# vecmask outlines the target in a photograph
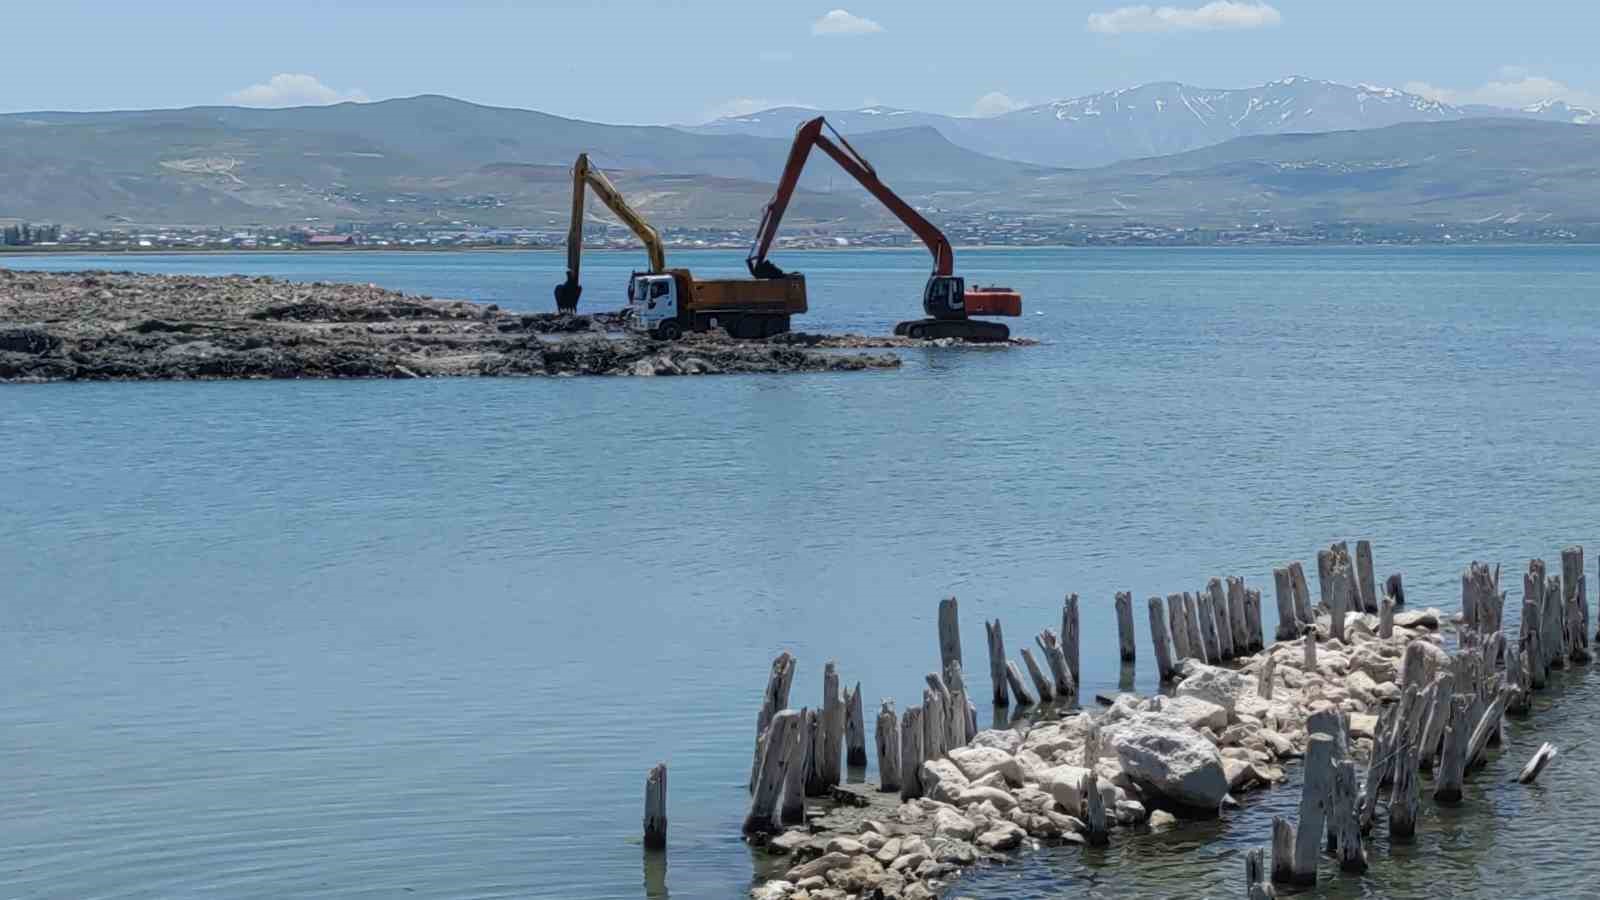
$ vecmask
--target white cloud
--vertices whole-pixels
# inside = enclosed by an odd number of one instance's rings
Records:
[[[1562,100],[1572,105],[1600,109],[1600,94],[1575,88],[1557,80],[1528,72],[1524,67],[1505,66],[1500,69],[1496,78],[1476,87],[1459,89],[1436,86],[1426,82],[1416,81],[1406,83],[1403,88],[1408,92],[1453,105],[1481,104],[1501,107],[1520,108],[1548,100]]]
[[[883,32],[884,28],[877,21],[855,15],[843,9],[833,9],[812,24],[811,31],[814,36],[859,36]]]
[[[324,84],[313,75],[284,73],[272,76],[266,83],[252,85],[227,95],[228,102],[244,106],[263,107],[278,107],[328,105],[343,102],[367,102],[369,98],[362,90],[339,91]]]
[[[975,102],[971,115],[979,117],[990,117],[1021,109],[1029,105],[1027,102],[1015,99],[1001,92],[995,91],[984,95]]]
[[[776,100],[764,98],[733,98],[709,108],[704,115],[706,122],[729,117],[741,117],[778,107],[796,107],[809,109],[814,107],[807,104],[792,101]]]
[[[1088,16],[1088,29],[1093,32],[1112,34],[1139,32],[1197,31],[1248,29],[1275,26],[1281,23],[1283,17],[1276,8],[1266,3],[1216,0],[1195,8],[1168,6],[1153,7],[1146,5],[1120,7],[1109,12],[1093,13]]]

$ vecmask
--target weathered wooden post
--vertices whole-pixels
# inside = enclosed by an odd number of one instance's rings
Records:
[[[953,749],[966,746],[971,737],[968,726],[968,703],[963,674],[959,662],[953,662],[946,670],[944,680],[948,692],[947,703],[947,723],[946,727],[947,749]]]
[[[1093,770],[1103,755],[1102,733],[1099,724],[1091,722],[1086,731],[1082,759],[1082,768]]]
[[[1294,593],[1297,620],[1304,624],[1314,623],[1315,619],[1309,597],[1309,590],[1303,568],[1300,562],[1292,562],[1289,567],[1290,575]]]
[[[1204,640],[1204,632],[1201,626],[1200,600],[1189,592],[1184,592],[1182,596],[1184,609],[1183,614],[1186,634],[1190,649],[1190,656],[1206,663],[1216,662],[1213,652]]]
[[[1336,830],[1341,869],[1346,872],[1360,873],[1366,871],[1367,864],[1356,812],[1356,775],[1354,762],[1348,758],[1339,762],[1336,768],[1334,784]]]
[[[1006,678],[1011,694],[1016,698],[1019,705],[1023,707],[1035,705],[1037,701],[1028,690],[1016,663],[1008,660],[1006,666]]]
[[[1525,766],[1520,771],[1516,781],[1521,784],[1533,784],[1545,768],[1556,756],[1558,752],[1556,746],[1548,742],[1544,742]]]
[[[1120,659],[1124,662],[1134,662],[1136,657],[1132,600],[1132,592],[1116,592],[1114,600],[1115,612],[1118,625]]]
[[[1358,582],[1360,587],[1364,612],[1378,613],[1378,605],[1371,543],[1367,540],[1357,540],[1355,560]]]
[[[1246,882],[1247,900],[1267,900],[1276,896],[1266,877],[1265,864],[1265,851],[1261,848],[1253,848],[1246,853]]]
[[[1361,835],[1369,833],[1374,824],[1380,788],[1391,772],[1398,719],[1403,718],[1404,698],[1400,705],[1386,707],[1380,715],[1377,727],[1370,761],[1365,777],[1361,782],[1356,815]]]
[[[1158,672],[1158,679],[1162,682],[1172,681],[1174,674],[1174,665],[1170,645],[1170,635],[1161,596],[1151,596],[1147,601],[1149,621],[1152,641]]]
[[[783,651],[774,659],[758,718],[756,743],[749,785],[749,790],[754,791],[762,753],[762,741],[773,716],[779,711],[788,707],[790,690],[797,663],[794,657],[787,651]]]
[[[941,717],[938,742],[930,742],[928,749],[929,758],[938,758],[957,746],[956,740],[964,725],[957,722],[958,717],[964,724],[964,710],[959,716],[950,687],[942,676],[936,673],[928,673],[925,677],[926,682],[934,697],[937,712]],[[925,709],[925,721],[928,714]]]
[[[1386,594],[1380,602],[1379,638],[1385,640],[1390,640],[1393,636],[1395,605],[1393,597]]]
[[[822,727],[824,742],[817,771],[823,782],[816,795],[826,794],[828,788],[839,785],[843,779],[841,762],[846,726],[846,715],[845,700],[840,687],[840,680],[835,662],[830,660],[824,666],[824,693],[822,709]]]
[[[1460,801],[1462,794],[1468,742],[1472,723],[1467,722],[1470,702],[1464,695],[1453,698],[1450,724],[1445,727],[1440,763],[1435,784],[1435,801],[1442,803],[1452,803]]]
[[[1047,628],[1035,639],[1051,673],[1055,692],[1064,699],[1070,699],[1078,690],[1063,651],[1054,631]]]
[[[1212,577],[1207,583],[1206,589],[1214,622],[1213,632],[1217,640],[1218,659],[1223,660],[1233,659],[1236,654],[1227,595],[1221,579]]]
[[[1469,770],[1487,762],[1484,754],[1494,735],[1498,733],[1505,706],[1511,693],[1511,688],[1501,688],[1472,730],[1467,747],[1465,763],[1465,769]]]
[[[1018,650],[1033,682],[1036,691],[1042,702],[1047,703],[1052,702],[1055,696],[1052,682],[1043,675],[1030,650],[1023,646]]]
[[[813,736],[817,726],[818,715],[815,710],[802,708],[796,715],[792,728],[793,733],[784,757],[785,776],[779,818],[782,824],[798,824],[805,822],[805,783],[811,763],[810,757],[814,743]]]
[[[1099,777],[1095,771],[1089,770],[1080,779],[1080,791],[1084,795],[1082,808],[1085,812],[1086,838],[1089,844],[1096,846],[1104,846],[1109,842],[1106,812],[1103,797],[1099,788]]]
[[[1564,604],[1568,612],[1570,640],[1569,655],[1573,662],[1586,662],[1591,658],[1588,628],[1588,615],[1583,557],[1583,547],[1575,545],[1564,549],[1562,553]]]
[[[945,729],[947,718],[944,701],[940,693],[930,688],[925,688],[923,692],[923,756],[920,761],[944,757],[947,747]]]
[[[1166,597],[1166,610],[1168,629],[1172,644],[1173,661],[1176,663],[1195,655],[1189,647],[1186,623],[1184,614],[1183,597],[1182,593],[1172,593]]]
[[[1274,586],[1278,618],[1275,634],[1275,639],[1279,641],[1291,641],[1298,632],[1299,621],[1294,602],[1294,590],[1289,569],[1284,567],[1273,569]]]
[[[1250,640],[1244,583],[1242,578],[1235,576],[1226,576],[1226,593],[1228,609],[1228,619],[1235,656],[1242,657],[1249,652]]]
[[[1335,559],[1335,552],[1331,549],[1322,549],[1317,552],[1317,563],[1319,582],[1320,607],[1331,609],[1332,605],[1331,595],[1332,587],[1331,579],[1333,566]]]
[[[800,714],[792,710],[783,710],[775,715],[768,731],[756,787],[748,814],[742,827],[745,835],[773,833],[781,829],[778,804],[787,782],[787,767],[793,756],[794,730]]]
[[[1395,778],[1389,801],[1389,832],[1391,840],[1409,840],[1414,836],[1421,798],[1416,746],[1410,735],[1402,735],[1395,770]]]
[[[1385,583],[1385,592],[1394,599],[1395,604],[1397,607],[1405,605],[1405,598],[1403,586],[1403,575],[1399,573],[1389,575]]]
[[[1354,587],[1353,574],[1340,560],[1334,560],[1330,569],[1329,588],[1329,604],[1331,623],[1331,639],[1344,642],[1346,638],[1344,626],[1346,614],[1351,610],[1352,591]]]
[[[920,776],[921,765],[925,757],[925,730],[923,724],[923,708],[912,705],[902,716],[900,736],[901,741],[900,764],[900,796],[903,801],[921,797],[924,792]]]
[[[1418,745],[1419,755],[1419,768],[1430,772],[1434,767],[1434,761],[1438,754],[1443,735],[1452,715],[1455,681],[1452,672],[1446,671],[1437,675],[1431,689],[1433,693],[1428,712]]]
[[[1079,606],[1079,599],[1077,593],[1068,593],[1064,600],[1061,639],[1066,660],[1071,671],[1074,685],[1081,684]]]
[[[646,850],[658,850],[665,849],[667,842],[667,765],[660,762],[650,770],[646,780],[643,825],[643,843]]]
[[[1565,668],[1568,655],[1565,612],[1561,594],[1561,582],[1557,576],[1547,576],[1543,607],[1541,611],[1541,622],[1545,629],[1543,641],[1548,666],[1552,668]]]
[[[1303,631],[1303,650],[1304,654],[1303,669],[1307,674],[1319,672],[1317,660],[1317,634],[1315,626],[1307,625]]]
[[[1009,706],[1009,698],[1006,681],[1006,660],[1003,635],[999,618],[991,622],[985,622],[990,664],[993,698],[993,705],[998,706]]]
[[[846,707],[846,765],[853,767],[865,767],[868,761],[865,743],[864,716],[862,704],[860,683],[857,682],[847,696]]]
[[[1245,607],[1247,631],[1249,639],[1249,652],[1256,652],[1264,649],[1265,645],[1262,615],[1262,602],[1261,593],[1258,589],[1247,588],[1245,592]]]
[[[938,635],[941,658],[941,670],[948,667],[952,661],[961,662],[962,658],[960,638],[957,599],[952,596],[941,599],[938,610]]]
[[[1199,615],[1199,626],[1207,663],[1215,664],[1223,659],[1221,652],[1220,637],[1214,600],[1209,591],[1198,592],[1196,599]]]
[[[880,791],[893,792],[900,790],[902,740],[900,732],[900,720],[896,713],[895,702],[891,699],[883,699],[876,722],[875,734],[876,752],[880,777]]]
[[[1272,822],[1272,858],[1271,881],[1278,884],[1293,884],[1295,880],[1294,855],[1296,842],[1296,828],[1281,816],[1274,816]]]
[[[1327,818],[1329,800],[1334,774],[1335,741],[1327,734],[1313,733],[1309,737],[1304,767],[1304,782],[1295,835],[1292,880],[1297,885],[1315,885],[1317,881],[1317,869]]]

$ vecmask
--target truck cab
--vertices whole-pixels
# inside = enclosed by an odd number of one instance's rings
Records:
[[[657,274],[635,273],[630,280],[629,308],[631,312],[630,325],[634,330],[646,332],[659,339],[674,340],[683,334],[680,311],[683,300],[677,279],[671,273]]]

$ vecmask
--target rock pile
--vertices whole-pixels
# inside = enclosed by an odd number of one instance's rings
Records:
[[[1408,645],[1421,644],[1425,669],[1446,663],[1436,610],[1395,614],[1392,637],[1379,638],[1379,616],[1357,613],[1345,617],[1345,641],[1332,639],[1330,617],[1322,615],[1310,636],[1277,643],[1225,669],[1186,659],[1173,696],[1118,695],[1106,709],[977,733],[967,745],[920,765],[925,796],[861,817],[826,817],[817,833],[795,829],[771,840],[767,849],[790,856],[787,872],[752,889],[757,900],[847,900],[851,898],[926,898],[963,867],[1036,842],[1086,843],[1094,837],[1089,819],[1102,808],[1112,829],[1174,827],[1173,810],[1187,817],[1218,815],[1239,793],[1285,781],[1284,764],[1305,754],[1309,741],[1307,719],[1328,709],[1349,717],[1351,753],[1370,760],[1379,708],[1400,698],[1402,662]],[[1315,669],[1305,668],[1305,640],[1316,641]],[[1098,804],[1084,789],[1097,785]]]

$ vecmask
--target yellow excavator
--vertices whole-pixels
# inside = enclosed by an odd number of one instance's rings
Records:
[[[760,338],[789,331],[791,315],[807,311],[805,278],[798,274],[768,279],[696,280],[687,269],[666,269],[663,245],[659,232],[634,210],[605,175],[592,166],[586,153],[579,155],[573,168],[573,193],[568,239],[566,280],[553,289],[558,312],[575,313],[582,290],[580,275],[586,191],[591,189],[645,246],[650,269],[632,274],[628,287],[629,326],[663,340],[675,339],[688,331],[705,331],[719,326],[735,337]]]

